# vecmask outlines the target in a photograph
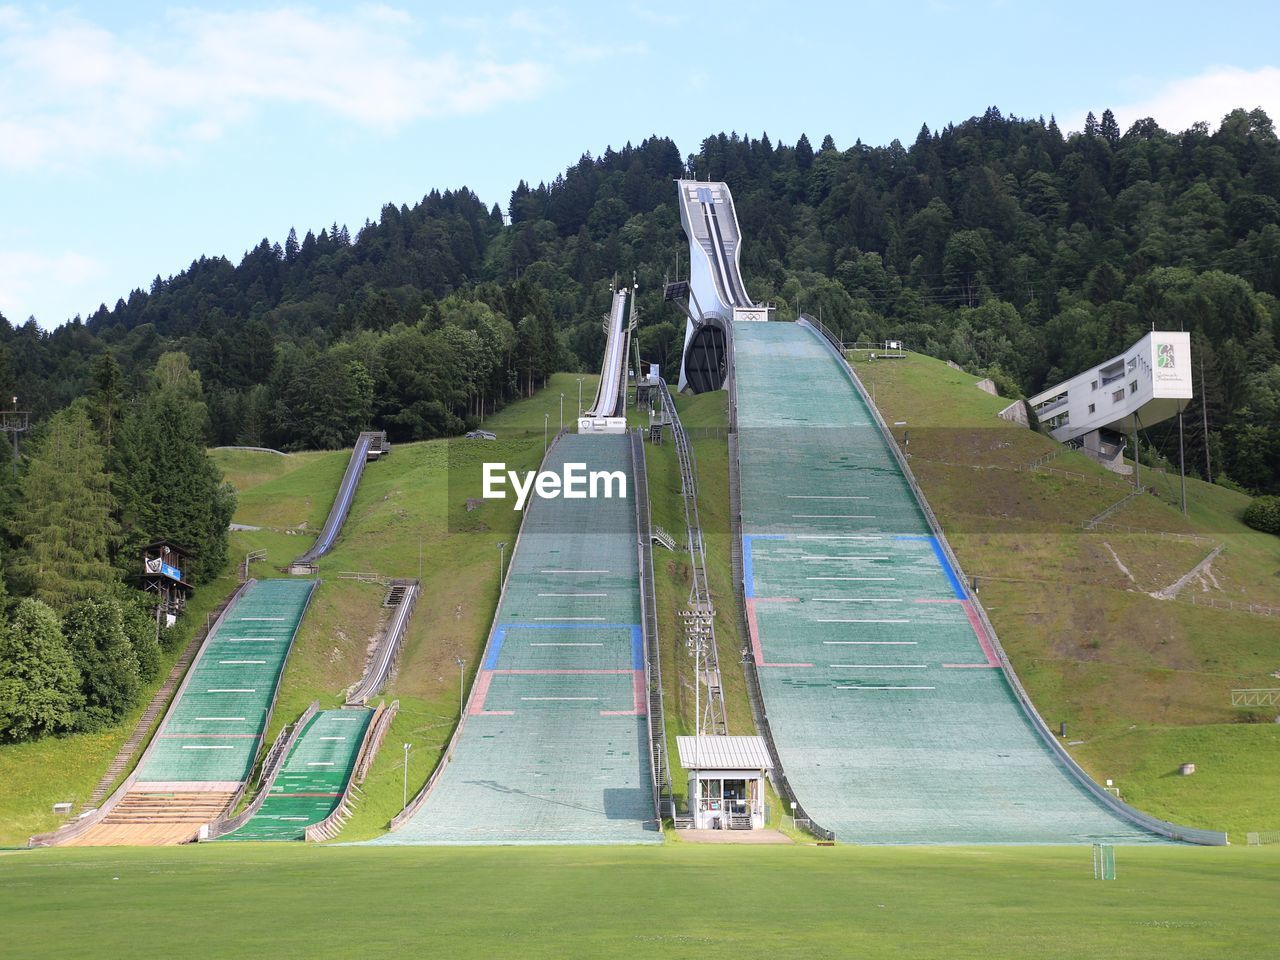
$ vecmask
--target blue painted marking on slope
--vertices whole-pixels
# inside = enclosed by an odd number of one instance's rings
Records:
[[[626,623],[528,623],[512,622],[495,627],[489,647],[488,653],[482,666],[483,669],[496,669],[501,649],[508,632],[513,629],[547,629],[570,630],[608,629],[627,629],[631,631],[632,660],[632,669],[643,669],[643,639],[641,625]]]
[[[939,541],[933,536],[915,536],[902,535],[893,537],[895,540],[906,541],[928,541],[957,599],[966,599],[963,586],[951,565]]]
[[[752,544],[754,540],[782,540],[788,538],[784,535],[744,535],[742,536],[743,554],[743,582],[745,598],[754,598],[754,578],[753,567]]]

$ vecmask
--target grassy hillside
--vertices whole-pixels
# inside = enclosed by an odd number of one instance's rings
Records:
[[[321,585],[302,624],[284,674],[266,742],[315,700],[332,707],[362,674],[368,647],[386,621],[381,586],[337,578],[341,571],[368,571],[383,577],[423,577],[424,586],[387,699],[399,698],[402,708],[366,785],[366,800],[350,826],[349,835],[374,836],[401,807],[403,743],[410,742],[409,790],[415,792],[433,769],[458,717],[458,657],[465,659],[468,684],[488,633],[497,594],[497,541],[514,542],[519,514],[500,503],[488,503],[471,513],[464,508],[467,497],[479,497],[480,461],[505,459],[513,469],[533,469],[541,459],[545,416],[553,436],[559,424],[561,392],[568,421],[576,414],[577,375],[560,374],[534,398],[513,404],[484,424],[501,438],[496,442],[445,440],[396,446],[392,456],[368,466],[345,527],[333,551],[321,559]],[[267,559],[252,566],[252,576],[271,577],[309,545],[328,514],[350,454],[345,450],[282,455],[240,450],[214,450],[211,455],[238,492],[234,522],[263,528],[232,533],[230,554],[233,566],[252,550],[266,549]],[[64,818],[52,813],[53,803],[86,798],[146,707],[143,702],[117,725],[103,731],[0,747],[0,846],[24,844],[30,834],[55,828]],[[236,586],[232,570],[196,593],[163,668],[166,672],[205,613]],[[583,377],[584,395],[594,396],[596,376]]]
[[[367,466],[346,523],[332,551],[320,560],[321,583],[285,671],[268,741],[313,700],[333,706],[362,674],[368,649],[386,623],[382,586],[339,578],[342,572],[371,573],[381,578],[422,577],[423,589],[411,620],[396,672],[385,693],[385,700],[399,699],[401,708],[366,782],[363,799],[342,839],[374,837],[400,809],[404,788],[404,743],[409,743],[408,790],[411,797],[431,774],[456,724],[459,711],[459,658],[463,658],[468,689],[491,625],[498,589],[498,543],[506,540],[508,560],[521,516],[506,503],[488,502],[469,512],[465,502],[480,496],[481,462],[504,461],[513,469],[534,469],[542,458],[544,421],[552,438],[559,424],[561,392],[568,422],[576,415],[577,375],[560,374],[536,397],[513,404],[484,423],[500,437],[497,441],[442,440],[393,446],[392,455]],[[287,472],[264,464],[261,484],[243,491],[235,520],[240,523],[295,527],[305,520],[309,531],[318,531],[330,507],[350,452],[307,454],[308,463]],[[311,542],[307,537],[267,529],[233,534],[234,557],[253,549],[266,549],[269,560],[254,567],[255,575],[280,575],[270,568],[287,563]],[[586,376],[583,394],[594,395],[596,377]],[[279,459],[271,454],[236,455]],[[242,477],[252,472],[238,463]]]
[[[0,955],[27,958],[180,956],[188,960],[256,955],[266,949],[281,957],[320,956],[346,951],[370,960],[404,957],[428,943],[430,956],[522,958],[766,957],[1039,958],[1263,957],[1274,949],[1280,848],[1120,848],[1116,881],[1093,881],[1089,848],[859,848],[701,846],[683,843],[631,848],[360,848],[304,845],[218,844],[166,849],[41,850],[0,857],[0,925],[7,934]],[[715,908],[691,894],[713,876],[753,888],[718,898]]]
[[[912,467],[969,576],[977,576],[980,593],[1008,653],[1043,716],[1053,727],[1065,720],[1073,754],[1097,779],[1113,778],[1126,799],[1156,814],[1198,826],[1229,829],[1237,840],[1244,831],[1280,828],[1280,806],[1262,801],[1280,791],[1280,725],[1254,726],[1245,721],[1273,719],[1273,714],[1232,709],[1230,689],[1280,686],[1280,620],[1186,601],[1280,603],[1280,539],[1249,530],[1238,520],[1248,497],[1189,478],[1187,517],[1176,510],[1177,480],[1143,471],[1155,491],[1127,503],[1094,532],[1081,525],[1132,491],[1130,483],[1047,438],[995,417],[1008,402],[976,389],[976,378],[914,353],[902,361],[855,362],[855,368],[876,401],[900,441],[908,440]],[[1173,584],[1221,544],[1225,550],[1173,600],[1150,595]],[[1181,762],[1197,763],[1194,777],[1175,775]],[[1039,470],[1024,467],[1050,452],[1058,453]]]

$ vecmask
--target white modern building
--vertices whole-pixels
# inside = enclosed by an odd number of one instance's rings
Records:
[[[1029,398],[1028,403],[1042,426],[1058,441],[1074,443],[1101,461],[1115,463],[1123,450],[1123,437],[1178,415],[1193,397],[1191,366],[1190,335],[1184,332],[1152,331],[1120,355]]]

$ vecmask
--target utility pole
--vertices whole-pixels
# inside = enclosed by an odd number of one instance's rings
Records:
[[[1187,515],[1186,487],[1185,482],[1184,446],[1183,429],[1183,413],[1180,409],[1178,415],[1179,437],[1179,455],[1181,498],[1181,507],[1183,515]]]
[[[19,446],[19,434],[28,430],[30,426],[30,414],[26,411],[17,410],[18,397],[14,396],[12,400],[13,408],[0,414],[0,431],[12,433],[13,439],[12,469],[16,479],[18,474],[20,457]]]
[[[1206,480],[1212,484],[1211,460],[1207,413],[1207,400],[1203,364],[1203,352],[1200,357],[1201,391],[1201,399],[1203,423]]]

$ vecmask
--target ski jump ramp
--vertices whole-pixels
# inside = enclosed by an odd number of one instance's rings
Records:
[[[1057,744],[1027,699],[899,452],[839,348],[812,323],[746,322],[766,318],[736,309],[728,342],[737,454],[736,471],[747,639],[779,768],[812,822],[845,841],[880,844],[1225,842],[1225,834],[1179,827],[1144,815],[1100,790]],[[736,305],[741,292],[735,216],[727,232],[728,187],[681,182],[678,187],[693,260],[691,286],[701,281]],[[704,221],[690,229],[691,214],[700,212]]]
[[[497,613],[460,727],[431,781],[376,844],[615,844],[659,842],[649,750],[645,656],[641,622],[636,511],[632,493],[631,445],[629,436],[565,434],[552,445],[542,469],[560,471],[566,462],[585,463],[588,470],[622,471],[628,479],[626,498],[541,499],[529,504],[510,564]]]

